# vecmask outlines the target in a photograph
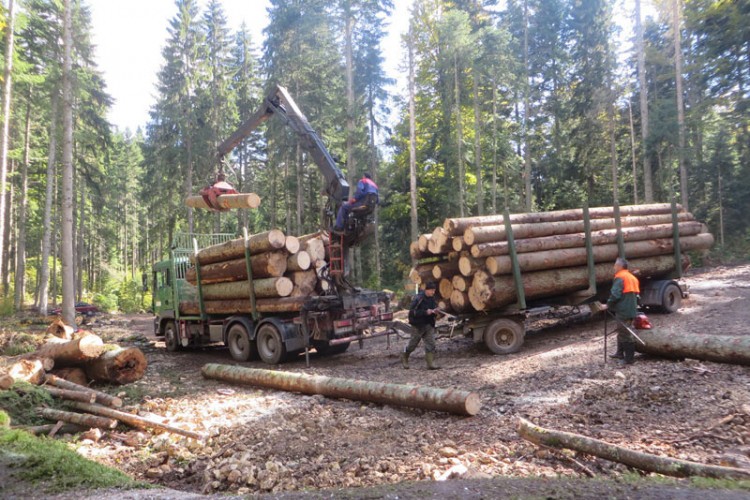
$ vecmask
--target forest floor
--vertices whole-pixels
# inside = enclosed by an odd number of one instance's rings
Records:
[[[565,319],[538,319],[529,322],[525,345],[516,355],[496,356],[464,336],[442,337],[438,342],[439,371],[426,371],[421,347],[412,355],[411,370],[402,370],[398,354],[407,341],[394,336],[354,345],[344,354],[328,357],[313,355],[308,369],[303,356],[274,368],[331,376],[477,391],[483,404],[479,413],[472,417],[232,385],[202,378],[200,370],[205,363],[236,364],[224,348],[210,348],[170,353],[154,335],[151,315],[99,317],[86,327],[108,341],[136,345],[146,353],[150,366],[141,381],[111,391],[124,393],[126,405],[167,417],[172,425],[208,433],[211,437],[205,444],[174,435],[131,430],[110,432],[98,441],[73,441],[82,455],[169,490],[133,490],[105,495],[126,498],[179,498],[196,494],[270,494],[275,497],[418,498],[432,497],[479,498],[704,498],[709,487],[711,498],[748,498],[750,482],[733,483],[734,491],[721,482],[665,479],[591,456],[540,448],[520,438],[515,430],[520,416],[546,428],[575,432],[638,451],[699,462],[750,468],[750,366],[638,356],[635,365],[624,367],[604,358],[603,317],[588,317],[586,307],[579,314]],[[676,314],[648,314],[656,329],[697,334],[750,335],[750,265],[692,270],[686,278],[691,294]],[[60,496],[82,499],[84,491]],[[258,361],[245,366],[269,368]],[[609,336],[609,350],[614,349],[614,335]]]

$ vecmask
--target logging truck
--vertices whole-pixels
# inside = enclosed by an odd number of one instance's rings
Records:
[[[689,262],[682,252],[710,248],[714,237],[677,204],[652,204],[635,206],[587,208],[534,213],[506,214],[447,219],[431,233],[423,235],[409,249],[415,264],[410,274],[411,281],[419,287],[432,280],[437,281],[440,307],[449,313],[441,326],[452,333],[461,332],[484,344],[497,355],[519,351],[524,341],[526,319],[551,312],[561,306],[578,306],[607,299],[612,279],[612,264],[619,255],[626,257],[641,281],[640,304],[642,308],[670,313],[678,310],[689,289],[681,278]]]

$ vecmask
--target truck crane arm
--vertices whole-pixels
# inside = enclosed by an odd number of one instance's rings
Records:
[[[273,115],[277,116],[296,132],[303,146],[307,150],[322,173],[326,181],[326,194],[329,198],[334,210],[349,197],[349,185],[345,177],[333,159],[320,138],[284,87],[276,85],[273,90],[264,100],[258,110],[235,131],[231,136],[218,146],[218,155],[220,161],[264,122]]]

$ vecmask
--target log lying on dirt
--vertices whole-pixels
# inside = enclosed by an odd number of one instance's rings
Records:
[[[32,354],[36,357],[47,357],[54,360],[55,366],[60,367],[78,366],[98,357],[104,351],[104,344],[100,337],[92,334],[88,334],[72,340],[67,341],[60,339],[51,339],[46,343],[39,347],[37,351]]]
[[[638,335],[646,344],[636,343],[636,350],[640,352],[670,358],[687,358],[724,363],[744,365],[750,365],[750,336],[730,336],[726,335],[679,333],[669,333],[657,328],[650,330],[638,330]]]
[[[100,391],[81,385],[51,374],[47,374],[45,382],[59,388],[93,394],[97,403],[117,408],[122,407],[123,404],[122,399]]]
[[[119,348],[115,346],[115,349],[106,351],[102,355],[86,364],[85,367],[86,375],[91,379],[98,382],[105,382],[118,384],[122,385],[134,382],[141,379],[144,375],[147,367],[147,361],[145,356],[141,350],[135,347]]]
[[[207,378],[274,389],[298,392],[305,394],[321,394],[327,397],[366,401],[440,411],[472,416],[477,414],[481,406],[478,394],[473,392],[418,386],[338,378],[316,375],[249,368],[217,364],[206,364],[202,369],[203,376]]]
[[[208,284],[247,280],[247,271],[245,257],[204,265],[200,269],[202,284]],[[280,277],[287,271],[287,254],[283,252],[268,252],[251,256],[251,268],[254,279],[274,277]],[[192,267],[186,271],[186,280],[196,286],[196,269]]]
[[[181,435],[198,440],[205,440],[206,436],[200,433],[195,432],[182,429],[165,424],[146,419],[142,417],[103,406],[94,404],[80,403],[74,403],[73,407],[82,411],[115,419],[130,426],[140,428],[160,430]]]
[[[217,196],[217,205],[224,210],[245,208],[250,209],[258,208],[261,201],[259,196],[254,193],[240,193],[238,194],[227,194]],[[196,195],[186,197],[185,204],[188,208],[207,209],[211,208],[202,196]]]
[[[38,411],[41,416],[47,419],[65,422],[91,428],[92,427],[104,429],[113,429],[117,427],[118,421],[114,419],[94,415],[63,411],[49,408],[40,408]],[[79,403],[83,405],[88,403]]]
[[[203,265],[237,259],[245,257],[245,238],[236,238],[220,244],[204,248],[198,251],[198,262]],[[250,247],[250,256],[282,249],[286,246],[286,237],[283,232],[275,229],[262,233],[254,234],[248,238]],[[194,256],[190,258],[191,262],[194,260]]]
[[[42,386],[40,387],[52,396],[56,398],[71,401],[76,401],[90,403],[96,402],[96,394],[75,390],[63,389],[47,386]]]
[[[50,376],[55,376],[64,381],[68,381],[75,384],[80,387],[86,388],[88,380],[83,369],[78,367],[69,367],[65,368],[50,370],[45,379],[49,382]]]
[[[517,431],[521,437],[535,444],[560,449],[565,448],[585,453],[647,471],[674,477],[687,477],[696,476],[720,479],[730,479],[745,480],[750,479],[750,470],[719,466],[708,465],[677,459],[668,458],[635,451],[578,434],[562,431],[547,429],[535,425],[520,417]]]
[[[58,424],[43,424],[45,425],[33,426],[24,426],[14,427],[16,428],[35,435],[47,434],[57,427],[56,434],[77,434],[86,431],[88,427],[72,424],[65,424],[58,427]]]
[[[203,296],[204,300],[223,300],[244,299],[249,300],[250,292],[250,287],[248,281],[236,281],[234,282],[208,284],[203,286]],[[285,277],[274,277],[253,280],[254,291],[256,298],[263,298],[284,297],[289,296],[292,292],[294,285],[290,279]]]
[[[301,296],[299,297],[288,297],[273,299],[258,299],[256,302],[256,308],[258,312],[269,313],[294,312],[300,311],[302,306],[308,298],[307,296]],[[243,300],[224,300],[204,301],[205,308],[205,312],[209,314],[246,314],[251,313],[251,307],[249,299]],[[193,315],[198,315],[200,311],[198,302],[180,302],[180,310],[182,314]]]

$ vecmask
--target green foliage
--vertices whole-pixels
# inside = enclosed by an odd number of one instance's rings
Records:
[[[0,297],[0,317],[6,317],[10,316],[15,313],[14,304],[14,299],[11,293],[9,296]]]
[[[36,409],[42,406],[57,407],[60,405],[60,400],[55,400],[44,390],[37,386],[23,382],[16,382],[11,389],[0,392],[0,408],[8,414],[15,425],[39,425],[47,422],[44,419],[36,414]]]
[[[121,472],[85,458],[78,454],[65,443],[46,437],[40,437],[18,430],[0,429],[0,459],[7,464],[12,465],[13,475],[19,479],[38,484],[48,493],[55,493],[73,489],[89,488],[144,487],[142,483],[137,483]]]
[[[21,334],[10,335],[7,342],[3,344],[0,353],[5,356],[14,356],[34,351],[37,346],[36,338],[32,335],[25,333],[19,333]]]
[[[10,427],[11,423],[11,419],[7,412],[0,410],[0,428],[6,427],[4,428]]]

